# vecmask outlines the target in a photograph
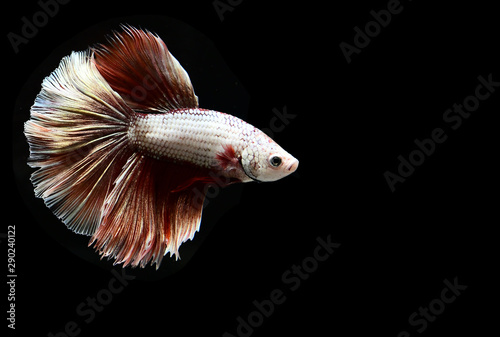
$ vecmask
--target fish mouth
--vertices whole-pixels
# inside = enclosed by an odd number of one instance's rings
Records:
[[[294,158],[288,165],[285,170],[290,174],[296,171],[298,167],[299,163],[299,161],[298,160]]]

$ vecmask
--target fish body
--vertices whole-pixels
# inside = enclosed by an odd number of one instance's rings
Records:
[[[179,245],[194,236],[200,225],[203,198],[206,188],[214,183],[227,185],[239,182],[260,181],[275,181],[297,170],[298,161],[260,130],[240,119],[225,113],[200,108],[188,75],[157,35],[125,25],[122,32],[114,34],[107,44],[69,55],[62,59],[59,67],[46,78],[31,110],[30,120],[25,123],[25,134],[30,147],[29,165],[37,169],[31,177],[37,195],[74,232],[91,236],[90,243],[103,256],[115,259],[115,263],[143,267],[149,263],[159,266],[164,255],[168,253],[178,255]]]
[[[289,155],[284,155],[285,151],[262,131],[238,118],[228,114],[210,110],[196,109],[178,109],[165,114],[136,114],[130,128],[129,137],[132,145],[139,151],[159,160],[173,161],[181,163],[187,163],[211,170],[220,175],[243,182],[247,182],[252,180],[267,181],[276,180],[296,169],[298,162]],[[283,166],[286,170],[272,169],[261,175],[260,171]],[[281,161],[279,165],[274,166],[271,162],[272,159]]]

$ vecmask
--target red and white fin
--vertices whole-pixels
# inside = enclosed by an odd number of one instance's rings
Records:
[[[137,29],[126,25],[122,25],[123,32],[115,32],[113,36],[108,38],[110,44],[95,46],[94,51],[96,55],[96,65],[99,71],[114,90],[120,94],[131,108],[142,112],[163,113],[171,110],[183,108],[198,108],[198,101],[187,73],[175,58],[171,55],[162,39],[150,32]]]
[[[183,166],[156,160],[135,152],[129,159],[115,182],[113,190],[109,193],[105,201],[101,225],[94,234],[89,245],[93,244],[97,251],[104,256],[116,258],[115,263],[143,267],[151,261],[158,268],[164,255],[169,252],[179,258],[178,249],[182,243],[192,238],[199,229],[205,195],[205,183],[193,183],[187,188],[179,190],[178,186],[192,177],[203,173],[198,168],[189,165]]]
[[[216,158],[218,162],[219,168],[225,171],[228,171],[236,169],[239,165],[239,160],[233,147],[231,144],[223,144],[222,146],[224,150],[218,153],[217,152]]]
[[[31,119],[25,123],[25,133],[30,147],[29,166],[39,169],[31,175],[36,196],[42,198],[46,204],[69,228],[78,233],[91,235],[100,223],[102,205],[107,194],[126,160],[131,154],[127,146],[127,133],[130,116],[133,112],[118,94],[114,92],[96,69],[91,51],[73,52],[62,59],[58,68],[43,80],[41,92],[37,96],[31,110]]]
[[[117,259],[115,263],[143,267],[150,262],[158,266],[166,253],[178,255],[179,246],[188,239],[192,239],[200,224],[206,185],[214,181],[207,170],[192,166],[162,162],[136,152],[129,145],[128,130],[135,113],[133,109],[152,112],[164,112],[171,109],[197,107],[197,100],[186,72],[170,54],[161,39],[151,33],[125,27],[125,33],[115,35],[110,46],[101,46],[92,51],[74,52],[63,59],[57,69],[46,78],[31,110],[31,119],[25,123],[25,132],[30,148],[29,165],[37,169],[31,177],[37,195],[72,231],[92,236],[90,243],[104,256]],[[141,101],[134,100],[130,95],[136,86],[149,83],[147,98]]]

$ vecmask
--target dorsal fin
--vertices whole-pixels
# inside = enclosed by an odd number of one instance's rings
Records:
[[[175,58],[171,55],[162,39],[150,32],[123,25],[123,32],[115,32],[113,36],[108,38],[109,44],[105,45],[99,45],[94,48],[97,69],[115,91],[119,93],[131,108],[145,112],[157,113],[182,108],[198,108],[198,101],[187,73]]]

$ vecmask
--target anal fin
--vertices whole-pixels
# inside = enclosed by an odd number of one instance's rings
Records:
[[[97,251],[103,256],[115,258],[115,263],[143,267],[150,262],[156,264],[158,268],[165,254],[169,252],[179,257],[178,251],[181,244],[189,239],[193,238],[200,225],[205,194],[205,179],[194,179],[193,183],[186,183],[202,173],[199,168],[193,166],[176,164],[159,161],[138,153],[133,153],[122,169],[105,201],[100,225],[92,237],[89,245],[93,244]],[[179,190],[178,186],[187,186]]]

